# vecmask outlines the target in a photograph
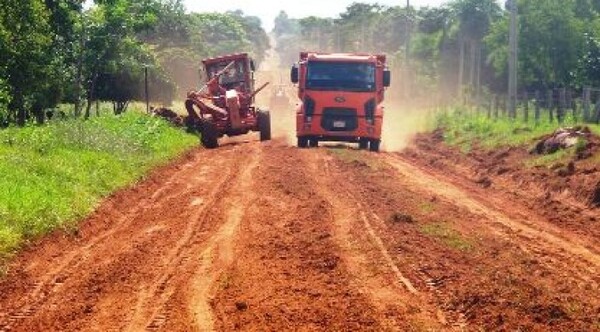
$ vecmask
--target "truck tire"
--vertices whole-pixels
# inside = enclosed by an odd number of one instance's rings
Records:
[[[213,122],[206,120],[201,120],[200,125],[200,133],[201,137],[200,139],[203,146],[208,149],[213,149],[218,147],[218,140],[219,134],[216,126]]]
[[[317,148],[319,145],[319,140],[315,138],[309,140],[309,146],[312,148]]]
[[[380,140],[371,140],[369,146],[370,144],[370,151],[375,152],[379,152],[380,148]]]
[[[369,141],[366,139],[360,139],[359,142],[359,149],[361,150],[365,150],[367,149],[369,145]]]
[[[271,126],[270,115],[269,111],[265,110],[259,110],[257,116],[258,127],[260,134],[260,140],[262,141],[266,141],[271,140]]]
[[[308,146],[308,139],[305,137],[298,137],[297,140],[297,144],[299,148],[307,148]]]

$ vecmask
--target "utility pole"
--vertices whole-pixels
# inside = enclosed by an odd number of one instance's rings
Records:
[[[411,33],[410,24],[410,0],[406,0],[406,30],[405,51],[405,63],[407,69],[411,61],[410,60],[409,58]]]
[[[517,92],[518,54],[518,38],[517,34],[518,18],[517,0],[507,0],[506,5],[510,11],[510,23],[509,46],[509,76],[508,91],[509,113],[510,117],[514,118],[516,117],[517,97]]]
[[[145,93],[146,111],[148,115],[150,112],[149,92],[148,83],[148,65],[145,65],[144,68],[145,89]]]
[[[410,0],[406,0],[406,27],[405,50],[405,65],[404,63],[405,71],[406,76],[404,86],[405,84],[405,90],[407,100],[410,98],[410,83],[412,80],[410,77],[411,72],[410,71],[410,45],[411,33],[410,10]]]

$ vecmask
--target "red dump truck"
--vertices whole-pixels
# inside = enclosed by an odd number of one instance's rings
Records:
[[[385,88],[390,86],[391,75],[386,65],[386,55],[334,53],[300,52],[300,61],[291,68],[291,82],[298,85],[298,96],[301,101],[296,113],[297,142],[299,147],[317,147],[320,141],[333,141],[358,143],[360,148],[379,152],[383,117],[383,105]]]

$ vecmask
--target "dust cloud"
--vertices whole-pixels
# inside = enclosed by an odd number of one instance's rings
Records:
[[[393,100],[389,102],[384,102],[384,114],[382,132],[382,137],[381,150],[388,152],[397,152],[402,150],[408,146],[416,134],[428,131],[433,129],[433,123],[432,114],[429,108],[412,106]]]
[[[296,115],[295,111],[298,100],[295,93],[296,90],[289,80],[289,68],[282,68],[279,56],[275,50],[276,42],[274,38],[271,38],[272,49],[268,50],[267,55],[261,64],[256,74],[256,85],[259,86],[269,81],[270,85],[256,97],[256,103],[259,107],[270,109],[272,138],[285,140],[288,144],[292,146],[296,144]],[[275,102],[275,98],[279,94],[279,102]],[[283,105],[280,101],[284,101]]]
[[[298,101],[295,88],[289,81],[289,68],[282,68],[279,56],[275,49],[275,40],[273,37],[270,44],[274,47],[269,50],[267,55],[256,74],[257,87],[266,82],[270,82],[269,86],[255,98],[257,103],[261,108],[269,108],[271,116],[272,137],[285,140],[291,146],[296,145],[296,115],[295,111]],[[432,129],[433,120],[431,114],[430,107],[407,103],[401,92],[403,88],[402,83],[393,83],[386,93],[386,99],[384,103],[384,114],[381,149],[387,152],[397,152],[407,147],[415,135]],[[287,105],[273,102],[273,98],[278,93],[283,93],[287,101]],[[400,76],[395,76],[393,82],[403,82]]]

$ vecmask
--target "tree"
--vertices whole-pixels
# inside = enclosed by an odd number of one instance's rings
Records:
[[[266,52],[270,47],[269,37],[262,27],[262,23],[259,17],[253,16],[245,16],[246,15],[240,10],[227,13],[239,22],[251,46],[252,50],[251,53],[258,66],[261,63],[265,56]]]
[[[585,51],[578,62],[577,69],[575,72],[575,77],[576,83],[579,88],[590,86],[596,87],[600,86],[600,38],[587,33],[585,35]]]
[[[285,11],[280,11],[274,22],[274,27],[273,31],[276,37],[279,37],[285,35],[294,35],[299,33],[299,26],[297,20],[290,19]]]
[[[335,32],[333,26],[333,20],[311,16],[299,20],[298,22],[300,27],[300,33],[304,42],[301,46],[305,49],[316,49],[324,51],[332,50],[335,46],[334,45],[337,40],[337,36],[334,36]]]
[[[53,82],[58,76],[55,59],[56,53],[51,49],[52,37],[49,21],[49,16],[44,4],[41,0],[5,0],[0,8],[0,27],[2,42],[0,58],[1,70],[6,78],[5,85],[8,89],[10,99],[8,105],[9,111],[9,118],[15,119],[19,125],[24,125],[30,108],[34,108],[34,112],[41,113],[41,109],[56,102],[52,97]]]
[[[339,20],[335,23],[340,26],[342,49],[350,51],[373,51],[373,41],[379,32],[374,29],[376,19],[380,17],[380,13],[383,7],[376,4],[354,3],[346,8],[345,12],[341,13]]]
[[[543,88],[559,85],[563,86],[573,84],[571,72],[576,68],[580,53],[583,48],[583,32],[575,16],[573,2],[566,2],[558,0],[537,1],[531,0],[520,0],[518,5],[520,14],[519,27],[519,80],[526,86]],[[490,59],[499,75],[503,75],[507,72],[508,46],[508,16],[493,25],[489,34],[486,38],[486,43],[491,50]]]

